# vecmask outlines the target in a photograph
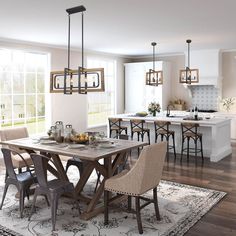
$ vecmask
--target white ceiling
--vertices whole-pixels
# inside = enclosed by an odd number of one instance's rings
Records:
[[[1,5],[0,10],[0,39],[5,40],[19,40],[45,44],[60,47],[67,47],[67,42],[68,18],[65,9],[81,5],[86,7],[84,28],[85,32],[85,49],[89,50],[129,56],[138,56],[152,54],[152,50],[151,41],[157,41],[157,54],[181,53],[187,49],[186,38],[192,39],[191,50],[216,48],[225,50],[232,49],[236,49],[236,0],[79,0],[0,0]],[[81,14],[71,15],[71,39],[72,47],[77,48],[81,48]]]

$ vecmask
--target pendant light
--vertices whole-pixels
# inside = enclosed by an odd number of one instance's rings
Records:
[[[152,42],[151,44],[153,48],[153,68],[148,70],[150,71],[146,73],[146,85],[155,86],[159,86],[157,85],[163,84],[163,71],[156,71],[155,64],[155,46],[157,45],[156,42]]]
[[[68,49],[67,67],[62,71],[57,71],[51,72],[50,87],[50,91],[55,93],[62,92],[65,94],[72,94],[73,92],[77,92],[80,94],[87,94],[87,92],[99,92],[105,90],[104,79],[104,68],[91,68],[87,69],[84,65],[84,12],[87,9],[83,5],[67,9],[65,10],[68,14],[68,46],[67,51]],[[82,65],[76,70],[72,70],[70,66],[70,34],[71,34],[70,30],[71,18],[70,20],[71,15],[76,13],[81,13],[81,18],[82,16],[81,22],[82,32],[81,37],[82,35]]]
[[[183,83],[191,85],[189,84],[194,83],[198,83],[199,79],[199,73],[198,69],[190,69],[190,43],[192,42],[191,39],[187,39],[186,42],[188,45],[188,56],[187,54],[188,58],[187,57],[188,61],[186,68],[184,69],[186,70],[180,70],[180,83]]]

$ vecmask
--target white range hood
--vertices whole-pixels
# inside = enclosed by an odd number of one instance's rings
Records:
[[[212,85],[218,88],[220,88],[222,83],[222,75],[221,64],[222,66],[221,59],[221,54],[219,49],[213,49],[211,50],[203,50],[191,51],[190,54],[190,68],[193,69],[199,69],[199,83],[193,83],[190,85],[187,86],[209,85]],[[187,64],[187,51],[185,54],[185,60]]]

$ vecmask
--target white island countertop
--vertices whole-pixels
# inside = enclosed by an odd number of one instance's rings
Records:
[[[119,114],[111,116],[113,118],[121,118],[124,120],[137,119],[144,120],[147,122],[152,122],[156,120],[169,121],[174,124],[175,122],[176,124],[183,123],[187,123],[191,122],[195,123],[199,123],[199,125],[204,126],[218,125],[219,124],[231,122],[229,118],[216,118],[212,116],[214,115],[206,115],[206,113],[203,114],[199,113],[200,120],[192,120],[188,119],[189,115],[189,113],[187,112],[181,112],[181,114],[172,113],[168,118],[165,114],[161,113],[157,113],[157,116],[154,117],[150,115],[142,117],[134,114]]]
[[[199,117],[203,118],[200,120],[184,120],[184,118],[189,117],[189,112],[180,112],[172,111],[170,117],[166,117],[165,112],[158,113],[155,117],[149,115],[144,117],[137,116],[134,114],[121,114],[110,116],[112,118],[122,118],[124,125],[129,126],[129,121],[132,119],[136,119],[145,120],[147,126],[151,131],[151,143],[155,142],[154,141],[154,134],[155,134],[153,121],[157,120],[168,121],[172,123],[170,129],[175,131],[175,137],[176,149],[177,153],[181,153],[181,148],[182,140],[180,123],[198,123],[200,127],[199,130],[203,135],[203,151],[204,157],[209,157],[211,161],[216,162],[231,154],[232,152],[230,133],[231,122],[231,118],[215,118],[213,113],[199,113]]]

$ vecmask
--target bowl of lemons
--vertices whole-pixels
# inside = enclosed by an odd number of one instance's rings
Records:
[[[79,133],[81,134],[76,134],[72,136],[71,137],[71,141],[75,142],[76,143],[83,144],[88,143],[89,139],[89,138],[88,134],[84,133]]]

